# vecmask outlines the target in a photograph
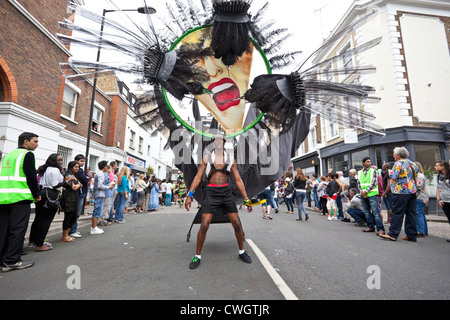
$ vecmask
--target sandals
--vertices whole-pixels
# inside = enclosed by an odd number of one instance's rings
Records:
[[[44,243],[41,247],[40,249],[36,246],[34,251],[36,252],[40,252],[45,251],[53,250],[53,247],[51,245]]]
[[[62,237],[61,242],[71,242],[75,241],[75,238],[68,236],[63,238]]]

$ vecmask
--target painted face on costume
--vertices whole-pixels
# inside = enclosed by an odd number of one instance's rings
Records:
[[[209,81],[202,83],[203,87],[212,92],[195,96],[218,122],[223,127],[227,134],[231,133],[242,128],[245,110],[245,99],[238,99],[248,90],[250,78],[250,74],[253,57],[253,46],[250,54],[244,53],[234,65],[228,67],[219,59],[214,58],[214,56],[203,57],[197,64],[200,68],[204,69],[209,77]],[[192,33],[184,39],[182,43],[195,43],[200,41],[204,41],[204,47],[209,46],[210,42],[210,30],[206,29]]]

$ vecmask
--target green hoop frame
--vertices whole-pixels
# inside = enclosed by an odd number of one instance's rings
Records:
[[[193,127],[187,123],[176,113],[171,104],[168,98],[166,90],[161,86],[161,90],[165,103],[169,110],[179,123],[181,124],[190,131],[197,134],[211,138],[213,138],[213,134],[204,132],[197,129]],[[208,25],[204,25],[196,27],[186,32],[182,35],[173,43],[169,49],[169,51],[174,50],[177,45],[186,37],[192,33],[207,28],[212,27],[212,24]],[[226,135],[226,138],[230,138],[235,137],[247,131],[256,125],[261,119],[265,115],[262,112],[253,122],[246,127],[241,129],[238,131],[228,135]],[[265,64],[268,74],[272,74],[271,66],[267,58],[262,49],[256,42],[253,38],[250,37],[251,42],[260,54]]]

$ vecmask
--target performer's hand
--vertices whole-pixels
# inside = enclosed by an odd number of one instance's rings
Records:
[[[185,206],[186,210],[189,211],[190,209],[192,200],[190,196],[188,196],[186,197]]]
[[[252,212],[252,207],[253,206],[247,205],[251,203],[251,201],[247,199],[248,200],[244,200],[244,205],[246,205],[248,212]]]

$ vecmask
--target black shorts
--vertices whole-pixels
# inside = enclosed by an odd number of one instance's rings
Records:
[[[238,212],[232,192],[231,186],[226,186],[224,187],[206,187],[205,196],[201,207],[202,209],[202,213],[222,214],[221,213],[227,214],[230,213],[236,213]]]

